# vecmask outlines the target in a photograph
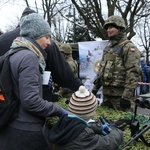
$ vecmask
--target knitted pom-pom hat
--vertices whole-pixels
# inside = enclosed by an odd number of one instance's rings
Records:
[[[26,16],[23,17],[20,22],[20,35],[24,37],[28,37],[36,40],[37,39],[38,39],[46,35],[49,35],[50,37],[51,33],[51,29],[47,21],[46,20],[45,21],[43,17],[36,13],[31,13],[33,14],[30,14]]]
[[[86,120],[88,120],[92,118],[95,114],[96,108],[97,110],[97,105],[98,105],[96,97],[83,86],[81,86],[80,85],[79,90],[72,94],[72,98],[71,96],[70,101],[68,105],[68,113],[77,115],[78,116]]]

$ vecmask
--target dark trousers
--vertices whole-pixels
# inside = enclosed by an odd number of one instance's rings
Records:
[[[46,142],[45,138],[42,132],[42,131],[34,132],[28,131],[24,131],[16,129],[10,127],[8,127],[3,130],[4,131],[0,131],[0,150],[51,150],[51,148],[48,148],[48,146]]]

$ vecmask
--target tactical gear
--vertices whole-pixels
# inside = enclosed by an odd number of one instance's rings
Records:
[[[110,16],[106,21],[104,25],[105,30],[109,25],[111,26],[118,27],[121,31],[116,35],[112,37],[114,38],[110,38],[108,46],[104,49],[103,54],[100,65],[100,68],[96,77],[92,91],[98,91],[101,86],[103,86],[103,102],[102,106],[104,104],[113,108],[114,109],[120,109],[120,99],[122,98],[131,102],[131,104],[135,97],[135,89],[137,88],[138,84],[141,80],[140,56],[140,52],[137,48],[132,42],[128,40],[125,32],[126,26],[124,21],[121,17],[117,16]]]
[[[94,86],[92,90],[98,91],[98,90],[102,85],[103,87],[103,92],[104,98],[105,100],[106,96],[110,96],[109,102],[110,100],[111,102],[112,97],[121,97],[127,100],[133,100],[134,98],[134,90],[137,86],[137,83],[140,81],[141,71],[139,63],[140,53],[136,47],[131,42],[127,40],[119,44],[120,45],[110,46],[106,47],[103,53],[103,56],[101,60],[100,66],[101,66],[94,82]],[[132,49],[136,50],[133,53]],[[129,85],[131,86],[126,86]]]
[[[105,22],[104,26],[103,26],[106,30],[108,25],[112,25],[123,28],[124,29],[126,29],[126,27],[124,19],[118,16],[110,16]]]
[[[122,58],[122,50],[124,46],[128,43],[130,43],[130,41],[127,41],[122,44],[123,45],[118,45],[113,48],[112,47],[109,51],[109,47],[106,47],[104,50],[103,57],[101,61],[101,67],[99,71],[99,76],[104,75],[99,79],[102,81],[99,81],[102,85],[107,86],[119,86],[121,88],[124,82],[125,78],[125,71],[124,62]],[[113,96],[118,96],[119,93],[112,92],[113,94]],[[116,64],[115,66],[116,63],[120,64],[115,69]],[[118,79],[118,74],[120,74],[119,78]],[[122,94],[122,91],[121,94],[119,96],[123,95]],[[106,92],[104,91],[103,91],[104,93]],[[107,91],[106,91],[107,93],[109,92]],[[123,65],[120,65],[121,64]],[[95,82],[94,83],[95,85]],[[118,95],[115,95],[116,94]]]
[[[60,46],[60,51],[66,54],[72,54],[72,47],[68,44],[64,44]]]

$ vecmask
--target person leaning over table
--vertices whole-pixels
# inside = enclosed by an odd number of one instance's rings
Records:
[[[103,95],[104,101],[102,105],[108,106],[109,107],[115,109],[126,111],[132,110],[131,104],[133,104],[134,100],[134,96],[135,90],[138,85],[138,84],[141,80],[140,56],[140,52],[137,48],[131,41],[127,39],[126,31],[126,27],[124,19],[118,16],[111,16],[106,20],[104,24],[104,28],[107,32],[109,40],[109,43],[104,50],[100,65],[100,68],[95,79],[93,88],[92,89],[92,94],[96,94],[98,90],[102,85],[103,87]]]
[[[116,150],[123,139],[123,135],[122,131],[113,126],[109,126],[96,121],[92,120],[95,114],[98,104],[96,97],[83,86],[80,86],[78,91],[74,92],[71,97],[68,106],[68,115],[62,115],[59,119],[57,123],[50,129],[46,125],[44,129],[44,134],[48,142],[49,143],[53,143],[54,145],[54,150],[106,150],[104,149],[112,150]]]
[[[44,73],[46,65],[43,53],[45,48],[50,44],[50,40],[51,30],[49,25],[40,15],[36,13],[32,13],[22,18],[20,22],[20,36],[16,38],[13,42],[11,46],[12,49],[16,49],[21,48],[18,52],[10,56],[10,65],[12,72],[13,83],[14,87],[14,91],[18,100],[20,104],[17,118],[13,121],[1,131],[0,136],[0,149],[3,150],[46,150],[48,147],[48,145],[42,131],[43,126],[47,117],[56,116],[60,117],[62,115],[68,112],[62,108],[58,105],[52,102],[47,101],[42,98],[42,79],[43,81],[42,74]]]

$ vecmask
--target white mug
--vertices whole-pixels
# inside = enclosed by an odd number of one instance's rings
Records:
[[[50,78],[51,72],[49,71],[44,71],[43,76],[42,74],[43,78],[43,85],[48,85],[49,80]]]

